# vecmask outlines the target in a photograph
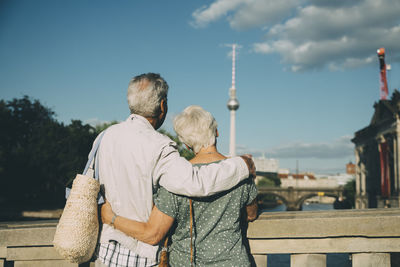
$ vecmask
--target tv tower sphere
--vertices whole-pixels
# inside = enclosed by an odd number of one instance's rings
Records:
[[[235,98],[237,97],[233,98],[231,97],[228,101],[227,106],[229,110],[231,110],[236,111],[239,107],[239,103],[237,99]]]

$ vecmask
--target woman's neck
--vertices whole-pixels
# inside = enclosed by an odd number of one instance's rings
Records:
[[[218,152],[218,151],[215,145],[205,148],[201,148],[196,154],[195,157],[191,160],[190,161],[192,164],[209,163],[220,160],[226,159],[226,157]]]

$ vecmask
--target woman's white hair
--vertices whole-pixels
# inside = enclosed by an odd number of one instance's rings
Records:
[[[169,88],[167,83],[159,74],[151,73],[145,73],[147,74],[142,74],[133,78],[129,84],[127,93],[127,97],[128,103],[131,113],[137,114],[146,117],[155,117],[160,114],[160,108],[161,100],[167,99],[168,88]]]
[[[174,119],[174,129],[177,134],[179,139],[188,146],[193,149],[194,153],[198,153],[201,148],[206,148],[215,144],[216,138],[217,123],[211,113],[205,110],[201,106],[192,105],[184,109],[182,113],[178,114]]]

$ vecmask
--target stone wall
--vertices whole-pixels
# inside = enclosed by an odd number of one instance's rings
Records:
[[[372,266],[388,267],[400,266],[398,262],[391,264],[391,254],[400,253],[400,209],[366,209],[364,210],[350,210],[306,212],[263,213],[258,219],[249,225],[248,235],[251,251],[260,266],[266,266],[268,254],[291,254],[291,266],[301,266],[326,267],[326,253],[348,253],[353,255],[353,267]],[[367,260],[374,262],[382,261],[382,265],[362,265]]]
[[[326,253],[352,253],[354,267],[377,266],[385,267],[400,266],[393,256],[400,252],[400,209],[366,209],[364,210],[351,210],[329,211],[263,213],[257,220],[249,224],[248,235],[250,247],[258,266],[266,267],[268,254],[291,254],[291,266],[302,267],[310,266],[317,267],[326,267]],[[49,220],[47,221],[25,222],[10,222],[0,223],[0,267],[9,266],[19,267],[88,266],[94,266],[93,262],[89,263],[78,265],[63,260],[53,248],[52,242],[58,220]]]

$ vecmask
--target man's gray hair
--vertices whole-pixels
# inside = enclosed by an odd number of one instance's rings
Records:
[[[167,83],[159,74],[153,73],[145,73],[137,76],[133,78],[129,84],[127,93],[127,97],[128,103],[131,113],[137,114],[146,117],[157,117],[160,113],[160,105],[162,100],[167,99],[168,89],[169,88]]]
[[[215,144],[216,138],[217,123],[215,119],[210,113],[199,106],[193,105],[184,109],[182,113],[178,114],[174,119],[174,129],[178,136],[180,140],[191,148],[192,148],[195,153],[198,153],[201,148],[206,148]]]

